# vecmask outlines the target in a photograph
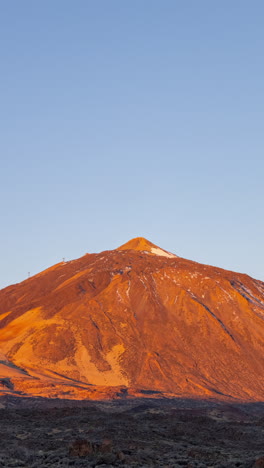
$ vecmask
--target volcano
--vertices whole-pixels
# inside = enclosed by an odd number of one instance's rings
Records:
[[[145,395],[175,397],[232,399],[247,401],[264,401],[264,283],[245,275],[198,263],[178,257],[143,238],[135,238],[116,249],[95,254],[87,254],[76,260],[60,263],[18,284],[0,290],[0,394],[21,396],[43,396],[49,398],[89,399],[112,398],[126,398]]]

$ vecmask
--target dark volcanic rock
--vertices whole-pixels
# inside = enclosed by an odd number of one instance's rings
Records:
[[[207,402],[172,401],[153,402],[151,407],[132,412],[131,407],[139,404],[135,401],[125,402],[121,405],[113,402],[108,404],[98,403],[82,408],[65,408],[41,410],[27,409],[0,410],[1,431],[0,444],[0,467],[55,468],[72,466],[88,468],[98,465],[113,466],[162,467],[169,466],[175,468],[181,466],[200,468],[210,467],[219,468],[255,468],[263,466],[263,434],[262,427],[256,424],[263,415],[263,407],[256,412],[245,405],[244,409],[234,405],[233,409]],[[245,420],[237,421],[237,414],[245,414]],[[185,410],[182,405],[188,405]]]
[[[263,456],[259,458],[258,458],[255,462],[253,466],[253,468],[264,468],[264,456]]]

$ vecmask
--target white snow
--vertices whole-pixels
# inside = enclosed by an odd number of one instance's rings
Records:
[[[117,295],[117,298],[119,302],[122,302],[122,297],[119,291],[118,292],[118,288],[116,291]]]
[[[170,258],[177,258],[177,256],[171,253],[165,251],[159,248],[156,248],[152,247],[151,249],[151,253],[156,254],[154,255],[162,256]]]
[[[126,292],[126,296],[128,297],[129,300],[130,286],[130,282],[129,280],[128,285]]]

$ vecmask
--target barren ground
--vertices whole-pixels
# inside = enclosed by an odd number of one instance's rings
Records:
[[[264,456],[264,403],[241,404],[183,400],[151,400],[151,399],[109,402],[69,402],[60,400],[22,399],[17,400],[10,398],[0,402],[5,408],[0,409],[0,466],[17,468],[22,467],[34,468],[51,467],[109,467],[113,466],[128,467],[207,467],[229,468],[234,467],[264,467],[264,459],[254,462]]]

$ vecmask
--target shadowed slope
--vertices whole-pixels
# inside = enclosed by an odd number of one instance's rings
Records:
[[[89,392],[100,386],[107,394],[107,388],[114,387],[128,387],[133,394],[142,389],[184,396],[216,396],[263,400],[264,396],[264,284],[247,276],[200,264],[174,256],[142,238],[132,240],[115,250],[85,256],[77,260],[59,264],[17,285],[11,286],[0,291],[0,350],[8,360],[18,367],[26,370],[33,379],[13,378],[15,389],[32,394],[39,394],[40,383],[46,382],[44,394],[54,396],[49,385],[55,385],[57,396],[64,396],[66,383],[80,390],[66,390],[75,397],[91,397]]]

